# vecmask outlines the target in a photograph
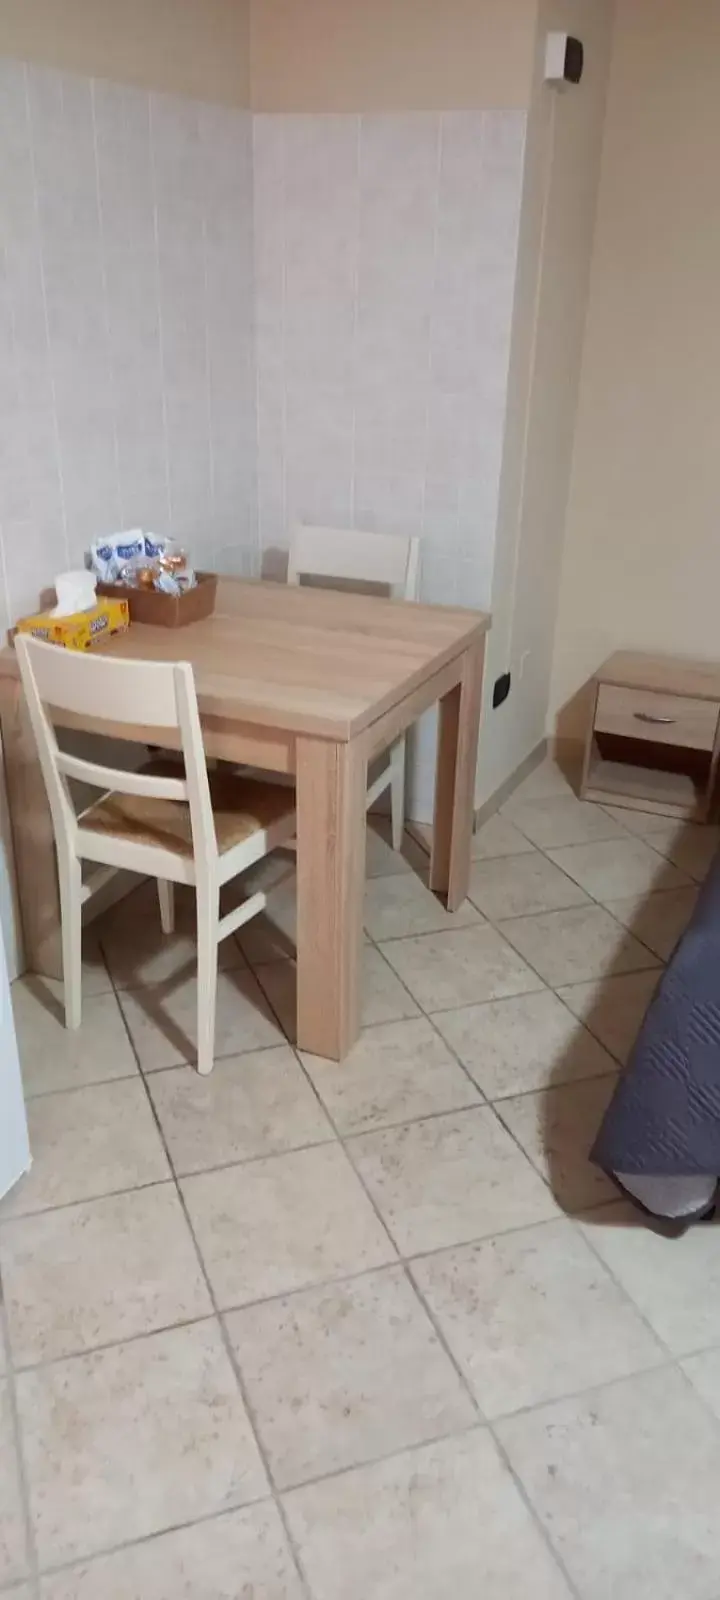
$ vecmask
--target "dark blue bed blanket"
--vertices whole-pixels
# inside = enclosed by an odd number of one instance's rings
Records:
[[[606,1172],[665,1176],[699,1174],[720,1176],[720,860],[717,856],[690,923],[680,941],[655,992],[631,1056],[605,1116],[590,1156]]]

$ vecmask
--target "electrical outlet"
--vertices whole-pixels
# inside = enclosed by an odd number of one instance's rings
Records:
[[[506,700],[509,694],[511,685],[511,676],[509,672],[502,675],[496,680],[493,691],[492,702],[493,708],[496,709]]]

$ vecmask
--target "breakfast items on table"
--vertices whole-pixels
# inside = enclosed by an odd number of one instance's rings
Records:
[[[135,529],[106,536],[92,544],[90,552],[91,570],[102,583],[142,589],[178,596],[195,586],[197,580],[186,554],[172,538],[158,536]]]

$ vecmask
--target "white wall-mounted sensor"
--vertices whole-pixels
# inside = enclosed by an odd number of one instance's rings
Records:
[[[546,40],[545,65],[545,82],[561,85],[566,83],[577,84],[581,81],[584,63],[584,49],[581,41],[566,33],[553,31],[548,33]]]

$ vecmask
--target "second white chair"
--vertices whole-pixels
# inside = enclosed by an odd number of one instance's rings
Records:
[[[294,791],[270,782],[251,782],[230,772],[208,775],[192,669],[189,664],[153,663],[82,655],[20,635],[15,646],[53,819],[60,889],[66,1027],[78,1028],[81,1021],[81,944],[82,904],[122,867],[157,879],[164,931],[173,929],[173,884],[194,885],[197,905],[198,997],[198,1071],[206,1075],[213,1067],[218,953],[218,944],[266,907],[266,896],[260,891],[225,916],[220,915],[220,887],[295,835]],[[140,773],[114,769],[61,751],[48,707],[114,723],[177,731],[185,772],[173,761],[158,762]],[[104,791],[101,798],[77,816],[68,786],[73,778]],[[81,860],[99,863],[100,871],[83,884]]]
[[[419,539],[298,524],[291,529],[287,582],[298,585],[303,579],[335,581],[345,587],[379,586],[393,597],[411,601],[418,599],[419,563]],[[402,846],[405,816],[406,738],[404,734],[391,748],[388,762],[370,784],[367,795],[367,809],[371,807],[385,790],[391,789],[392,837],[393,848],[398,852]]]

